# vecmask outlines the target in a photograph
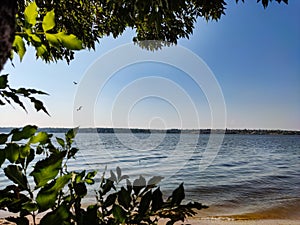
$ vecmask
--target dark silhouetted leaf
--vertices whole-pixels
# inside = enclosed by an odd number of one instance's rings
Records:
[[[36,99],[33,97],[29,97],[29,98],[34,104],[35,109],[38,111],[42,110],[43,111],[48,115],[50,116],[50,115],[46,109],[41,101]]]
[[[16,184],[20,186],[22,189],[27,190],[28,188],[28,182],[26,177],[22,172],[22,171],[21,167],[14,165],[8,165],[4,170],[6,176],[12,181]]]
[[[25,217],[8,217],[5,219],[11,222],[16,223],[18,225],[29,225],[29,220]]]
[[[6,152],[5,157],[12,163],[13,163],[17,161],[19,157],[19,146],[15,143],[8,143],[5,148],[5,154]]]
[[[146,213],[149,208],[152,196],[152,192],[150,191],[149,191],[143,196],[142,196],[138,211],[140,216],[142,216]]]
[[[144,177],[142,176],[141,175],[138,179],[134,180],[133,185],[133,189],[135,194],[138,195],[141,189],[143,189],[146,185],[146,181]]]
[[[130,192],[123,187],[121,187],[121,189],[118,193],[118,200],[119,204],[123,206],[126,210],[127,209],[130,207],[131,199]]]
[[[0,134],[0,145],[6,143],[7,139],[9,136],[9,134]]]
[[[161,183],[161,180],[165,177],[159,176],[155,176],[153,177],[149,180],[147,185],[151,187],[155,187],[160,181]]]
[[[23,204],[23,207],[21,207],[29,212],[37,211],[38,209],[38,205],[36,203],[30,202],[26,202],[28,203]]]
[[[181,183],[179,187],[174,190],[171,197],[171,204],[174,205],[180,205],[181,201],[185,198],[184,187],[183,188],[183,183]]]
[[[5,89],[8,85],[8,74],[4,75],[1,75],[0,78],[0,89]]]
[[[79,150],[78,148],[73,148],[75,147],[71,148],[68,152],[67,158],[69,159],[73,157],[74,159],[76,154]]]
[[[119,181],[121,177],[121,170],[119,166],[116,167],[117,177]]]
[[[41,219],[40,224],[41,225],[61,225],[70,224],[65,221],[69,218],[70,214],[70,212],[68,208],[64,205],[60,205],[58,208],[48,213]]]
[[[85,183],[78,183],[74,185],[74,188],[76,195],[80,196],[81,198],[85,196],[87,193],[87,189]]]
[[[161,188],[158,188],[153,192],[152,197],[153,195],[152,200],[152,211],[156,211],[162,208],[163,206],[163,202],[162,193],[160,189]]]
[[[28,125],[24,127],[23,126],[22,130],[16,130],[12,131],[13,133],[12,137],[12,141],[19,141],[23,139],[27,139],[33,136],[37,130],[37,126]]]
[[[104,203],[104,207],[108,207],[115,203],[115,202],[117,198],[117,193],[113,193],[113,194],[108,195]]]
[[[109,179],[115,182],[117,182],[117,178],[114,172],[112,170],[110,171],[110,175],[111,175]]]
[[[104,184],[102,188],[102,194],[104,195],[109,192],[113,187],[114,189],[114,182],[112,180],[108,179],[106,179]]]
[[[0,149],[0,168],[6,159],[6,155],[5,151],[6,150]]]
[[[25,168],[27,168],[30,162],[32,162],[35,156],[35,151],[32,149],[30,149],[30,152],[27,158],[26,157],[26,161]]]
[[[65,143],[63,139],[58,137],[56,137],[56,139],[59,145],[63,148],[65,147]]]

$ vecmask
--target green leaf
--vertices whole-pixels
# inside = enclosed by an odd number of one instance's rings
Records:
[[[26,177],[22,172],[22,171],[21,167],[14,165],[8,165],[4,170],[6,176],[12,181],[16,184],[20,186],[22,189],[27,190],[28,188],[28,182]]]
[[[98,171],[91,171],[93,172],[89,172],[86,176],[84,181],[88,184],[90,184],[88,185],[94,184],[94,177],[96,176],[97,172]]]
[[[61,225],[70,224],[65,221],[69,218],[70,214],[70,210],[64,205],[60,205],[59,207],[52,211],[51,211],[44,216],[43,217],[40,222],[40,225]]]
[[[29,142],[33,144],[38,143],[42,144],[46,144],[50,138],[52,136],[50,135],[49,135],[45,132],[39,132],[38,134],[32,137],[31,138]]]
[[[41,43],[41,39],[35,34],[30,33],[30,34],[27,35],[35,42],[40,43]]]
[[[23,159],[29,156],[30,152],[30,146],[28,145],[22,145],[24,146],[20,146],[19,150],[21,151],[19,151],[20,153],[19,157]]]
[[[47,50],[46,46],[42,44],[41,46],[37,46],[36,49],[36,55],[37,57],[41,57],[45,55],[45,53],[46,55],[48,51]]]
[[[5,157],[12,163],[16,162],[18,160],[19,156],[19,146],[15,143],[8,143],[5,148]]]
[[[37,195],[36,200],[39,207],[39,211],[41,212],[53,207],[54,206],[57,199],[57,197],[60,191],[65,187],[67,183],[71,180],[72,175],[71,173],[60,177],[53,181],[49,184],[42,188]]]
[[[34,0],[33,2],[32,2],[26,7],[24,12],[25,20],[28,24],[35,25],[36,23],[36,18],[38,14],[37,10],[37,6]]]
[[[52,10],[49,12],[48,11],[44,18],[42,23],[42,27],[44,31],[45,32],[50,30],[54,28],[55,26],[55,16],[54,9]]]
[[[36,203],[30,202],[26,202],[23,206],[22,208],[28,211],[28,212],[32,212],[38,210],[38,205]]]
[[[71,129],[67,131],[66,135],[66,139],[71,139],[75,138],[76,135],[78,131],[78,127]]]
[[[66,153],[67,152],[61,152],[59,153],[50,155],[48,158],[38,161],[35,166],[33,171],[29,174],[34,177],[34,180],[36,184],[36,188],[46,185],[49,180],[54,179],[57,175],[60,169],[61,169],[62,161]]]
[[[130,192],[129,192],[123,187],[121,187],[121,189],[118,193],[118,200],[119,204],[123,206],[125,209],[129,209],[131,201],[131,199]]]
[[[8,85],[8,75],[7,74],[5,75],[1,75],[0,78],[0,89],[5,89]]]
[[[60,41],[58,37],[57,38],[57,34],[52,34],[46,33],[45,36],[47,40],[48,40],[50,45],[54,47],[59,47],[60,45]]]
[[[65,147],[65,143],[63,139],[58,137],[56,137],[56,139],[59,145],[63,148]]]
[[[60,32],[56,34],[58,38],[61,42],[63,46],[70,50],[79,50],[83,49],[82,41],[78,39],[75,35],[71,34],[69,34],[69,35],[64,32]]]
[[[118,205],[114,205],[112,209],[113,215],[115,219],[116,220],[121,223],[124,223],[126,219],[126,213],[123,208],[122,208]]]
[[[19,141],[23,139],[27,139],[33,136],[37,130],[37,126],[28,125],[24,127],[23,126],[22,130],[18,130],[18,129],[12,131],[13,135],[12,136],[12,141]]]
[[[15,35],[15,38],[12,46],[14,47],[16,52],[19,56],[20,57],[20,61],[22,61],[23,57],[24,56],[26,51],[25,44],[21,36],[17,35]]]

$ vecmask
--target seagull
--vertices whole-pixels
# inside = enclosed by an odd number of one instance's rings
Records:
[[[73,81],[73,84],[75,85],[79,84],[75,81]]]
[[[77,111],[81,110],[82,108],[82,107],[81,105],[78,109],[77,107]]]

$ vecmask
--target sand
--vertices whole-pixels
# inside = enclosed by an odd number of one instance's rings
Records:
[[[239,215],[225,216],[227,217],[221,216],[211,216],[209,212],[203,213],[204,211],[201,210],[202,213],[197,214],[195,217],[189,218],[184,222],[177,222],[176,225],[182,225],[180,224],[189,225],[300,225],[300,218],[298,213],[292,216],[286,214],[288,218],[274,218],[274,214],[270,218],[266,218],[264,214],[251,214]],[[0,210],[0,225],[14,225],[14,223],[8,222],[3,218],[10,214]],[[164,225],[168,221],[162,220],[158,225]]]

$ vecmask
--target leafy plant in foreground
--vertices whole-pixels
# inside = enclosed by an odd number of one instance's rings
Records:
[[[0,165],[3,169],[5,175],[12,183],[0,191],[0,209],[19,214],[17,217],[7,217],[8,220],[20,225],[29,224],[29,217],[31,217],[34,224],[38,223],[37,216],[41,218],[39,224],[76,224],[80,225],[89,224],[156,224],[160,218],[166,218],[168,225],[195,214],[195,209],[206,208],[202,204],[198,203],[181,204],[185,197],[183,183],[176,189],[168,199],[164,200],[161,190],[156,185],[161,181],[162,177],[156,175],[147,182],[144,177],[140,176],[131,183],[128,176],[122,174],[121,169],[117,167],[116,172],[110,171],[110,177],[106,178],[104,172],[100,180],[99,188],[96,192],[95,203],[86,207],[82,207],[82,201],[88,192],[87,186],[95,183],[96,171],[68,171],[68,161],[76,156],[78,149],[72,146],[77,129],[72,129],[67,132],[64,139],[56,137],[56,143],[53,143],[52,135],[45,132],[38,132],[37,127],[28,125],[21,129],[13,129],[9,134],[0,134]]]

